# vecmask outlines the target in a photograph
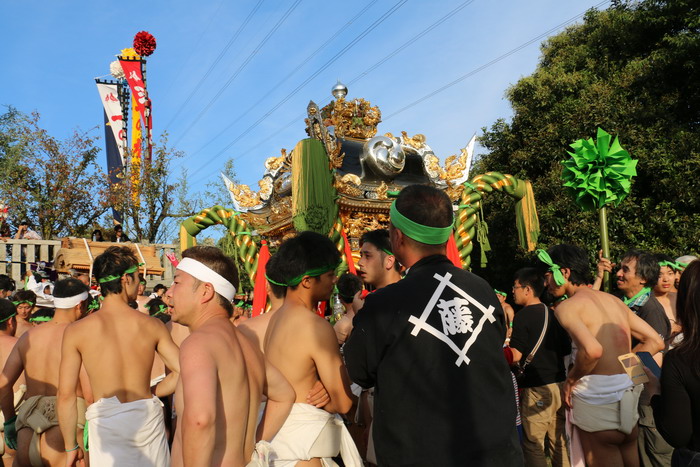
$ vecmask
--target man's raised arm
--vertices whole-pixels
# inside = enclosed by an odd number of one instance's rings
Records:
[[[651,327],[648,323],[635,314],[631,309],[628,309],[628,318],[631,335],[640,342],[632,350],[633,352],[648,351],[653,357],[664,349],[664,342],[655,329]]]

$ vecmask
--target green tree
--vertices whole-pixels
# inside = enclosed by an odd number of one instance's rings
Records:
[[[168,146],[168,135],[162,134],[159,144],[154,145],[152,158],[150,162],[143,159],[139,171],[138,179],[132,177],[132,167],[127,172],[122,183],[111,187],[111,191],[117,210],[121,211],[125,218],[126,230],[130,231],[132,241],[144,241],[152,243],[168,243],[177,237],[180,220],[195,214],[194,209],[186,202],[188,189],[186,171],[176,180],[170,170],[172,160],[183,157],[183,153]]]
[[[515,113],[511,121],[499,120],[483,132],[480,142],[488,151],[475,167],[475,173],[495,170],[533,181],[541,227],[540,244],[544,247],[563,242],[573,243],[588,248],[592,258],[599,247],[597,212],[582,212],[562,188],[560,162],[568,158],[569,144],[580,138],[594,137],[598,126],[619,137],[621,143],[639,163],[630,196],[609,214],[611,254],[615,259],[627,248],[636,247],[678,255],[698,251],[700,243],[700,200],[697,195],[700,176],[700,4],[694,0],[648,0],[639,2],[618,1],[605,11],[588,11],[583,23],[550,38],[542,45],[540,62],[532,75],[523,78],[506,92]],[[490,225],[492,252],[488,271],[479,272],[508,284],[513,269],[521,265],[528,255],[518,249],[511,199],[491,194],[485,201],[485,211]]]
[[[10,220],[28,219],[44,239],[63,236],[85,234],[106,211],[110,204],[105,176],[96,163],[96,159],[99,149],[96,145],[98,138],[91,135],[92,130],[83,133],[76,131],[69,137],[61,140],[50,135],[40,125],[40,115],[36,112],[27,115],[9,106],[7,111],[0,117],[0,198],[9,203]]]

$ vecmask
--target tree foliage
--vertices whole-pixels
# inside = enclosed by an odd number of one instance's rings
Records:
[[[639,2],[617,1],[609,10],[588,12],[583,23],[550,38],[542,45],[540,62],[532,75],[523,78],[506,92],[515,113],[511,121],[499,120],[483,132],[480,142],[489,151],[475,167],[476,173],[495,170],[533,181],[541,227],[540,243],[542,247],[564,242],[576,244],[589,249],[592,259],[599,246],[598,212],[582,212],[564,191],[561,180],[561,162],[569,157],[566,152],[576,139],[594,137],[598,126],[619,137],[621,143],[639,163],[631,194],[621,205],[608,212],[611,252],[614,259],[628,248],[637,247],[678,256],[700,250],[700,200],[697,196],[700,176],[700,4],[694,0],[648,0]],[[511,200],[491,194],[485,204],[494,249],[487,276],[498,277],[506,284],[513,269],[521,264],[527,254],[518,248]]]
[[[182,157],[183,153],[168,146],[168,136],[163,134],[159,143],[153,146],[153,154],[150,162],[143,159],[139,168],[139,178],[132,178],[130,172],[123,176],[121,184],[111,186],[112,197],[115,201],[115,208],[122,213],[125,219],[126,229],[132,236],[132,241],[144,241],[152,243],[168,243],[176,237],[179,219],[193,215],[195,211],[178,201],[186,199],[187,187],[186,173],[175,181],[171,170],[172,160]],[[135,170],[130,166],[129,171]]]
[[[40,115],[35,112],[28,115],[10,107],[0,118],[0,197],[9,203],[10,220],[16,224],[22,219],[28,219],[45,240],[59,236],[84,235],[109,207],[110,201],[104,175],[95,161],[99,150],[96,145],[97,137],[91,136],[91,131],[83,133],[76,131],[68,138],[61,140],[49,135],[40,125]]]

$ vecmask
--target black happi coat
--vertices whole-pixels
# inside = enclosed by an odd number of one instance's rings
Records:
[[[523,462],[516,429],[516,408],[513,383],[502,349],[506,329],[504,313],[491,286],[480,277],[456,267],[443,255],[425,257],[412,266],[405,278],[368,296],[364,306],[354,319],[354,329],[343,350],[351,379],[363,387],[375,387],[373,438],[379,465],[426,466],[520,466]],[[466,363],[462,355],[467,344]]]

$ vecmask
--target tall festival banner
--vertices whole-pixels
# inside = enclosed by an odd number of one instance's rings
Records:
[[[142,149],[142,129],[141,125],[142,115],[139,111],[137,101],[134,95],[132,94],[131,102],[132,106],[131,133],[131,147],[130,175],[132,190],[132,200],[135,207],[140,207],[140,188]]]
[[[125,116],[122,111],[120,91],[120,85],[111,81],[105,81],[97,79],[96,82],[100,98],[103,104],[107,161],[108,172],[111,184],[114,185],[121,183],[125,161],[125,148],[123,143],[126,139]],[[119,223],[122,223],[122,213],[113,208],[112,211],[114,220]]]

